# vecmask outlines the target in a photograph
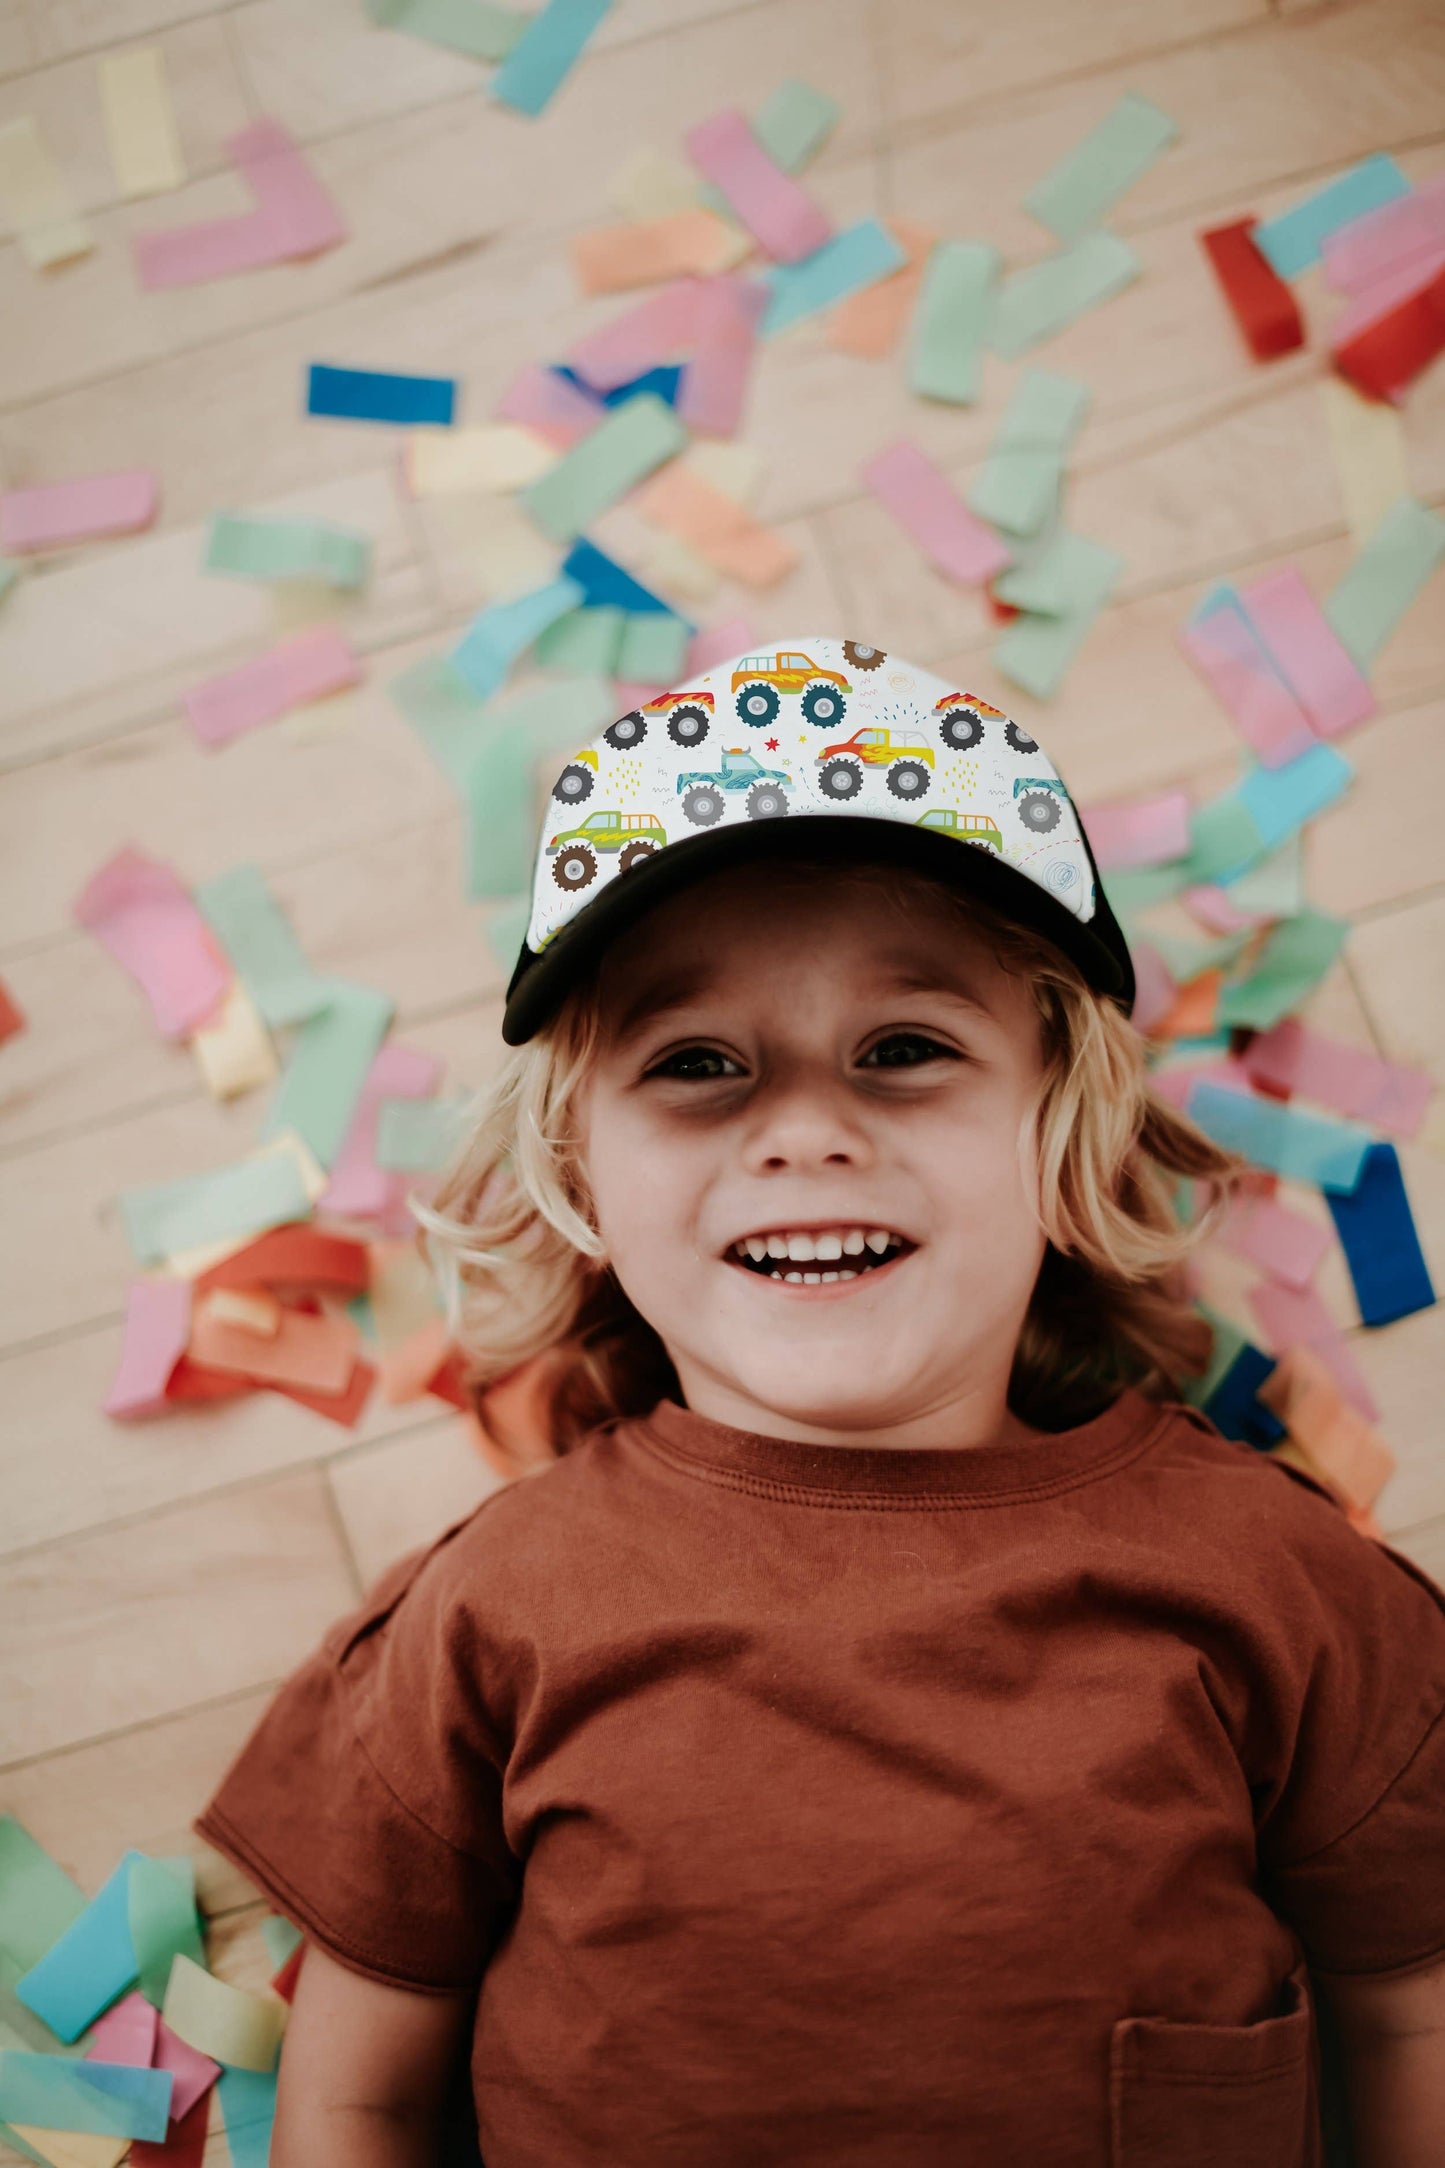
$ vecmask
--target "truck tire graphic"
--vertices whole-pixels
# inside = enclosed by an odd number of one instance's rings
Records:
[[[826,683],[814,683],[804,691],[801,704],[804,717],[808,722],[823,728],[830,728],[841,723],[846,711],[846,703],[838,688]]]
[[[824,763],[819,775],[819,786],[824,796],[838,801],[851,800],[861,792],[864,780],[861,765],[850,758],[836,757]]]
[[[553,786],[552,797],[564,804],[580,803],[590,795],[595,781],[593,770],[584,763],[568,763]]]
[[[1061,807],[1059,801],[1050,791],[1030,791],[1024,793],[1017,802],[1018,814],[1025,827],[1037,834],[1049,833],[1058,825],[1061,818]]]
[[[981,742],[984,735],[983,719],[968,707],[958,706],[948,710],[939,721],[939,733],[943,742],[956,752],[968,751]]]
[[[746,800],[746,810],[749,818],[756,819],[779,817],[787,814],[789,810],[787,797],[781,786],[767,782],[754,785],[749,791]]]
[[[776,687],[757,681],[743,685],[738,694],[736,702],[737,713],[743,722],[754,727],[765,727],[774,721],[780,709],[780,697]]]
[[[1005,724],[1005,737],[1008,744],[1016,751],[1022,754],[1033,754],[1038,750],[1037,742],[1020,728],[1016,723],[1010,721]]]
[[[709,734],[709,719],[705,710],[698,705],[686,704],[673,710],[668,721],[668,733],[673,742],[683,747],[690,747],[702,742]]]
[[[603,733],[606,744],[619,751],[631,750],[642,742],[646,735],[647,723],[640,711],[630,711],[607,728]]]
[[[924,763],[912,760],[900,760],[891,764],[886,780],[889,791],[896,797],[907,800],[921,797],[927,793],[931,782],[930,770]]]
[[[625,873],[640,862],[655,855],[658,847],[654,842],[639,839],[625,845],[619,856],[619,871]]]
[[[870,672],[879,668],[886,659],[886,652],[847,639],[843,644],[843,653],[846,660],[854,667],[865,672]]]
[[[686,818],[695,825],[709,827],[716,824],[723,816],[725,804],[722,792],[714,786],[703,784],[694,786],[687,791],[682,800],[682,809]]]
[[[583,843],[564,846],[553,863],[553,879],[559,887],[568,891],[576,891],[588,886],[597,875],[597,859],[591,848]]]

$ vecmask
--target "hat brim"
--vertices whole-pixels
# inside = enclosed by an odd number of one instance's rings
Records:
[[[981,898],[1014,922],[1033,928],[1073,961],[1089,984],[1131,1014],[1136,987],[1127,943],[1105,895],[1086,836],[1083,843],[1097,884],[1093,921],[1083,922],[1037,883],[988,850],[940,832],[865,815],[803,814],[731,824],[678,842],[607,883],[594,900],[538,953],[524,943],[506,992],[501,1036],[508,1045],[522,1045],[549,1021],[567,993],[592,970],[610,942],[659,903],[707,874],[735,865],[781,861],[801,847],[809,857],[852,865],[862,858],[923,873],[960,892]]]

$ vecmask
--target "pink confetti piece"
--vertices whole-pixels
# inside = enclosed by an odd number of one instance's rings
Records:
[[[171,2073],[174,2079],[170,2112],[172,2121],[180,2121],[220,2075],[221,2065],[180,2038],[161,2018],[158,2024],[156,2046],[152,2067]]]
[[[1295,758],[1316,740],[1310,719],[1279,673],[1253,626],[1232,606],[1218,608],[1201,619],[1187,621],[1177,632],[1178,644],[1210,686],[1264,766],[1277,767]]]
[[[133,1282],[128,1294],[126,1319],[119,1366],[102,1408],[113,1418],[126,1419],[157,1414],[165,1407],[165,1388],[188,1342],[191,1320],[191,1286],[185,1279],[144,1278]],[[151,2062],[150,2045],[142,2057],[116,2053],[109,2060]]]
[[[436,1095],[443,1067],[438,1059],[396,1043],[387,1043],[376,1053],[362,1086],[353,1117],[331,1170],[329,1185],[319,1200],[318,1209],[340,1217],[391,1217],[399,1204],[404,1202],[409,1180],[406,1174],[378,1167],[375,1157],[380,1102],[388,1098],[427,1099]]]
[[[707,281],[695,318],[695,350],[685,372],[677,407],[680,418],[696,433],[722,437],[734,436],[741,423],[756,346],[757,329],[768,300],[768,290],[758,281],[725,276]]]
[[[143,468],[14,490],[0,495],[0,549],[21,553],[43,550],[106,535],[132,532],[150,525],[160,500],[157,476]]]
[[[660,697],[670,689],[663,685],[618,680],[614,682],[614,690],[619,706],[619,712],[624,714],[643,707],[652,699]]]
[[[1307,1288],[1333,1240],[1331,1230],[1269,1198],[1239,1198],[1216,1234],[1221,1246],[1259,1266],[1274,1279],[1299,1291]]]
[[[1010,554],[994,532],[966,506],[943,475],[914,443],[901,439],[865,463],[860,471],[862,481],[944,575],[968,584],[980,584],[1011,562]]]
[[[677,359],[697,340],[701,311],[708,283],[699,278],[679,279],[625,311],[576,344],[567,355],[569,365],[600,393],[611,390],[653,367]],[[510,419],[523,420],[525,416],[511,414]]]
[[[133,247],[139,281],[147,291],[184,286],[313,255],[348,237],[341,214],[287,131],[275,122],[264,118],[227,140],[226,149],[258,200],[256,209],[239,217],[200,222],[180,228],[147,230],[134,237]]]
[[[1301,1095],[1406,1141],[1419,1134],[1433,1090],[1433,1078],[1425,1071],[1392,1064],[1368,1052],[1310,1030],[1291,1017],[1254,1038],[1242,1056],[1245,1069],[1256,1085]]]
[[[683,140],[692,163],[717,187],[762,249],[777,262],[792,263],[812,254],[832,237],[832,223],[799,184],[770,158],[754,136],[743,113],[736,108],[724,110],[690,129]]]
[[[504,393],[495,410],[496,418],[532,427],[557,449],[564,449],[583,439],[606,417],[607,409],[565,378],[537,363],[524,369]]]
[[[699,630],[690,640],[687,656],[687,676],[696,676],[720,663],[747,652],[754,643],[754,631],[749,619],[739,616]]]
[[[1339,1328],[1335,1325],[1314,1287],[1293,1288],[1276,1279],[1259,1283],[1248,1290],[1248,1298],[1271,1352],[1282,1357],[1291,1347],[1303,1346],[1319,1358],[1330,1370],[1343,1397],[1369,1420],[1376,1420],[1379,1410]]]
[[[126,847],[98,870],[76,901],[75,915],[140,985],[151,1006],[157,1029],[167,1038],[182,1038],[213,1017],[229,991],[234,974],[191,897],[170,867]]]
[[[1171,791],[1151,798],[1099,805],[1081,810],[1081,818],[1098,866],[1102,869],[1157,865],[1187,855],[1190,847],[1190,802],[1184,791]]]
[[[1373,276],[1354,291],[1349,303],[1329,326],[1329,343],[1332,351],[1363,332],[1403,302],[1430,284],[1445,265],[1445,245],[1439,245]]]
[[[1290,565],[1241,589],[1241,600],[1270,653],[1320,735],[1331,738],[1374,714],[1376,705],[1371,689],[1322,613],[1298,569]]]
[[[1380,278],[1412,267],[1418,260],[1445,249],[1445,172],[1441,172],[1417,189],[1367,213],[1324,237],[1321,246],[1325,283],[1336,291],[1356,294]]]
[[[320,697],[358,683],[361,676],[360,664],[343,635],[333,626],[321,626],[310,630],[231,671],[202,683],[184,696],[184,704],[199,739],[214,747]]]
[[[1158,949],[1144,939],[1130,945],[1136,983],[1136,991],[1132,1014],[1135,1027],[1146,1036],[1171,1010],[1178,996],[1178,986]]]
[[[143,2068],[151,2067],[155,2050],[159,2012],[139,1990],[133,1990],[104,2012],[93,2024],[91,2043],[85,2051],[86,2058]]]
[[[1245,931],[1265,923],[1266,914],[1242,912],[1225,890],[1214,884],[1199,884],[1183,891],[1180,900],[1200,924],[1212,933],[1222,936]]]

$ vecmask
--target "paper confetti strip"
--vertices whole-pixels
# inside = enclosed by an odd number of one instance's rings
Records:
[[[658,690],[676,683],[684,668],[688,639],[688,627],[674,616],[651,613],[625,619],[615,668],[619,682],[619,697],[626,708],[637,703],[629,684],[634,683]]]
[[[246,2072],[269,2072],[276,2063],[287,2006],[275,1997],[248,1992],[222,1981],[181,1954],[172,1969],[162,2008],[163,2020],[184,2043],[219,2062]]]
[[[636,494],[637,509],[643,516],[681,538],[725,575],[754,588],[770,587],[793,571],[799,562],[797,550],[778,533],[761,525],[741,506],[690,471],[682,461],[672,461]]]
[[[981,517],[1015,535],[1037,534],[1055,515],[1065,460],[1090,404],[1089,388],[1075,380],[1033,368],[1023,373],[1009,401],[983,469],[967,493],[967,503]]]
[[[765,274],[769,297],[760,328],[763,337],[770,337],[889,275],[906,261],[905,252],[881,223],[869,217],[838,233],[814,254],[793,265],[775,265]]]
[[[1370,397],[1399,401],[1410,384],[1445,348],[1445,254],[1420,269],[1402,273],[1387,297],[1375,289],[1331,329],[1331,357],[1335,368]]]
[[[687,661],[687,674],[696,675],[713,668],[719,663],[747,652],[754,644],[755,637],[752,623],[745,617],[735,617],[700,631],[690,640]]]
[[[1018,271],[1001,287],[989,318],[988,337],[991,346],[1006,357],[1014,357],[1128,286],[1139,274],[1141,267],[1135,251],[1119,237],[1098,229],[1039,264]]]
[[[561,574],[581,587],[586,609],[617,608],[630,616],[651,612],[667,613],[669,605],[588,540],[581,539],[575,542],[562,563]]]
[[[951,240],[939,243],[927,257],[911,340],[907,371],[908,388],[920,396],[955,403],[974,403],[979,397],[983,345],[999,263],[998,251],[987,243]]]
[[[183,1279],[138,1279],[130,1288],[120,1365],[105,1402],[103,1411],[117,1419],[154,1414],[165,1405],[165,1387],[187,1344],[190,1329],[191,1287]]]
[[[1342,795],[1355,773],[1348,761],[1332,746],[1320,741],[1294,759],[1274,769],[1257,767],[1231,790],[1193,813],[1190,880],[1231,883]]]
[[[299,1027],[262,1133],[269,1139],[289,1132],[298,1135],[323,1168],[330,1169],[339,1154],[373,1060],[389,1026],[395,1004],[374,989],[339,980],[329,980],[327,1003]]]
[[[1349,929],[1344,921],[1308,908],[1272,927],[1246,976],[1221,988],[1216,1015],[1218,1027],[1268,1030],[1295,1008],[1327,973],[1342,950]]]
[[[1292,1443],[1302,1450],[1313,1471],[1359,1512],[1371,1508],[1396,1466],[1395,1458],[1375,1428],[1344,1400],[1328,1366],[1308,1348],[1298,1344],[1287,1349],[1273,1371],[1258,1387],[1260,1400],[1283,1420]]]
[[[904,254],[903,267],[839,302],[828,321],[827,339],[837,350],[864,359],[881,359],[893,351],[916,304],[928,255],[939,239],[936,232],[909,219],[891,218],[885,223],[887,232]]]
[[[1395,1148],[1391,1143],[1375,1142],[1367,1151],[1360,1179],[1351,1192],[1327,1199],[1349,1266],[1363,1323],[1376,1328],[1435,1305],[1436,1297],[1418,1237]]]
[[[413,1098],[384,1099],[378,1110],[376,1153],[379,1167],[404,1174],[423,1173],[442,1167],[461,1142],[472,1103],[469,1098],[442,1100]]]
[[[555,542],[569,542],[584,532],[608,507],[684,446],[687,434],[670,409],[653,395],[644,395],[610,412],[598,428],[568,451],[553,468],[524,492],[525,506],[543,533]]]
[[[1312,1031],[1292,1016],[1254,1038],[1241,1059],[1250,1078],[1258,1085],[1287,1093],[1296,1093],[1398,1138],[1409,1139],[1419,1134],[1434,1086],[1429,1072],[1389,1063],[1370,1053]]]
[[[1222,1246],[1258,1265],[1272,1277],[1294,1288],[1307,1288],[1331,1245],[1329,1229],[1269,1198],[1243,1198],[1237,1200],[1217,1234]]]
[[[1176,790],[1148,798],[1119,803],[1088,806],[1081,815],[1099,869],[1153,864],[1185,856],[1189,848],[1189,802],[1186,793]]]
[[[299,1023],[325,1005],[327,982],[315,976],[289,925],[272,898],[257,867],[243,864],[197,888],[195,901],[266,1023],[274,1028]]]
[[[142,232],[133,238],[136,267],[141,286],[149,290],[184,286],[285,261],[310,257],[345,240],[347,228],[337,207],[287,130],[268,118],[252,124],[227,141],[226,149],[256,198],[256,209],[237,217]]]
[[[134,198],[177,188],[186,180],[185,165],[167,82],[163,48],[151,46],[102,57],[99,64],[103,109],[113,168],[122,196]]]
[[[1281,1177],[1312,1183],[1330,1191],[1349,1192],[1359,1178],[1371,1140],[1369,1131],[1201,1079],[1192,1085],[1185,1105],[1188,1113],[1213,1139]]]
[[[1324,604],[1324,617],[1360,671],[1369,669],[1403,617],[1445,557],[1445,520],[1408,496],[1392,506]]]
[[[307,412],[313,416],[377,422],[405,426],[426,424],[449,426],[454,418],[456,387],[454,379],[366,371],[316,363],[308,371]]]
[[[190,895],[170,868],[126,847],[95,874],[75,903],[75,915],[136,981],[149,1000],[157,1029],[166,1037],[181,1038],[214,1015],[228,991],[233,974]]]
[[[184,704],[197,736],[207,745],[220,746],[248,731],[318,699],[360,682],[360,664],[342,633],[331,626],[316,626],[232,671],[202,683],[184,696]]]
[[[262,1152],[207,1174],[120,1192],[121,1216],[133,1255],[141,1265],[161,1265],[174,1254],[216,1242],[241,1238],[309,1215],[311,1200],[299,1160],[293,1153]]]
[[[1265,1280],[1248,1289],[1247,1298],[1270,1348],[1279,1357],[1295,1346],[1303,1347],[1327,1367],[1344,1399],[1366,1419],[1374,1419],[1379,1413],[1371,1391],[1344,1337],[1314,1287],[1292,1288],[1277,1280]]]
[[[211,520],[203,563],[205,571],[261,580],[301,579],[319,581],[341,589],[354,589],[365,583],[371,562],[370,540],[319,521],[300,519],[268,519],[218,511]]]
[[[138,469],[13,490],[0,495],[0,547],[22,553],[60,547],[110,535],[134,532],[151,524],[160,499],[157,478],[150,470]]]
[[[1278,216],[1257,226],[1252,239],[1282,279],[1295,277],[1318,261],[1324,239],[1372,209],[1409,193],[1409,183],[1392,157],[1380,153],[1368,158]]]
[[[1440,172],[1421,185],[1323,236],[1321,248],[1325,282],[1341,293],[1358,293],[1382,277],[1445,249],[1445,172]]]
[[[1376,704],[1369,686],[1330,627],[1298,569],[1290,565],[1241,589],[1240,599],[1257,632],[1320,736],[1330,738],[1374,714]]]
[[[606,413],[602,405],[557,372],[535,364],[522,371],[510,385],[495,409],[498,418],[528,426],[557,448],[564,448],[580,440],[599,424]],[[623,381],[633,370],[625,366],[616,381]]]
[[[901,439],[873,457],[860,468],[860,479],[943,575],[965,584],[979,584],[1010,562],[1008,548],[965,505],[946,478],[916,445]]]
[[[832,236],[831,222],[800,185],[766,153],[753,134],[743,113],[735,108],[722,111],[690,129],[683,138],[690,159],[721,193],[762,249],[778,263],[795,264],[823,246]]]
[[[92,231],[76,210],[74,201],[33,116],[24,115],[0,126],[0,204],[18,235],[24,255],[34,268],[47,268],[88,252],[94,246]]]
[[[679,417],[694,431],[721,438],[733,435],[741,424],[760,322],[768,303],[768,290],[757,282],[735,277],[721,277],[708,281],[700,297],[693,332],[695,345],[678,402]]]
[[[514,423],[500,423],[448,430],[417,429],[410,432],[402,450],[409,493],[418,498],[482,492],[512,492],[528,484],[555,464],[556,449],[537,432]]]
[[[1240,331],[1256,360],[1267,361],[1304,345],[1305,335],[1304,321],[1294,295],[1256,245],[1254,235],[1258,220],[1250,217],[1200,233],[1199,238]]]
[[[510,53],[530,21],[528,13],[495,0],[366,0],[367,14],[376,25],[400,29],[420,39],[488,61],[499,62]]]
[[[491,81],[493,98],[533,117],[546,107],[607,12],[611,0],[549,0],[535,13]]]
[[[1088,136],[1024,197],[1025,207],[1061,240],[1072,241],[1098,222],[1180,133],[1177,125],[1148,99],[1128,91]]]
[[[6,2048],[0,2050],[0,2117],[14,2125],[157,2140],[165,2138],[173,2080],[167,2072]]]
[[[681,279],[617,316],[571,348],[568,358],[571,367],[587,386],[603,393],[627,382],[642,371],[688,351],[698,339],[700,315],[706,289],[701,279]],[[586,414],[589,429],[601,418],[600,410],[587,403]],[[511,418],[525,421],[528,416],[514,413]],[[574,392],[574,400],[586,396]]]
[[[708,275],[726,270],[748,252],[747,243],[727,223],[708,210],[698,208],[635,224],[594,229],[576,236],[571,243],[572,259],[584,294],[613,293],[691,275]]]
[[[0,981],[0,1044],[25,1028],[25,1017],[6,986]]]
[[[207,1368],[237,1374],[264,1384],[283,1383],[325,1394],[340,1394],[349,1380],[360,1340],[353,1320],[283,1308],[275,1333],[264,1336],[217,1315],[208,1297],[197,1304],[188,1350],[193,1360]]]
[[[1311,721],[1285,681],[1236,592],[1227,585],[1214,588],[1177,633],[1179,645],[1229,712],[1240,732],[1266,766],[1276,767],[1294,759],[1317,740]]]
[[[564,576],[539,589],[484,609],[474,620],[449,659],[453,669],[476,696],[486,698],[502,685],[513,663],[529,648],[546,628],[581,605],[584,591],[572,580]]]
[[[332,1166],[330,1184],[319,1202],[322,1210],[340,1217],[386,1218],[399,1201],[398,1185],[377,1157],[377,1128],[381,1102],[428,1101],[438,1088],[442,1066],[435,1058],[395,1043],[386,1043],[376,1053],[360,1093],[340,1150]]]
[[[1040,598],[1050,606],[1050,614],[1022,615],[1008,626],[992,651],[995,665],[1009,679],[1039,699],[1051,696],[1105,605],[1123,569],[1123,558],[1106,546],[1079,535],[1056,530],[1038,561],[1000,578],[997,591],[1026,611],[1036,610]],[[1028,586],[1029,581],[1047,581],[1049,587],[1042,595]]]
[[[145,1858],[138,1850],[128,1849],[106,1882],[13,1984],[18,2001],[43,2020],[61,2042],[73,2043],[117,1996],[136,1983],[137,1955],[130,1927],[128,1887],[132,1864]]]

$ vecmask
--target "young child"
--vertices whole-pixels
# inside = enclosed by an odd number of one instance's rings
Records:
[[[426,1222],[479,1390],[513,1375],[536,1380],[554,1457],[392,1568],[286,1683],[196,1824],[308,1937],[280,2077],[274,2168],[366,2168],[436,2160],[446,2073],[466,2039],[485,2168],[1011,2168],[1317,2168],[1322,2159],[1314,1973],[1344,2047],[1360,2168],[1441,2168],[1445,2123],[1445,1596],[1406,1558],[1359,1533],[1321,1485],[1232,1441],[1177,1397],[1210,1340],[1183,1289],[1172,1186],[1195,1177],[1227,1197],[1236,1164],[1148,1088],[1128,957],[1069,794],[1038,744],[993,707],[871,647],[812,637],[714,669],[613,724],[562,768],[538,851],[533,914],[504,1008],[506,1055]]]

